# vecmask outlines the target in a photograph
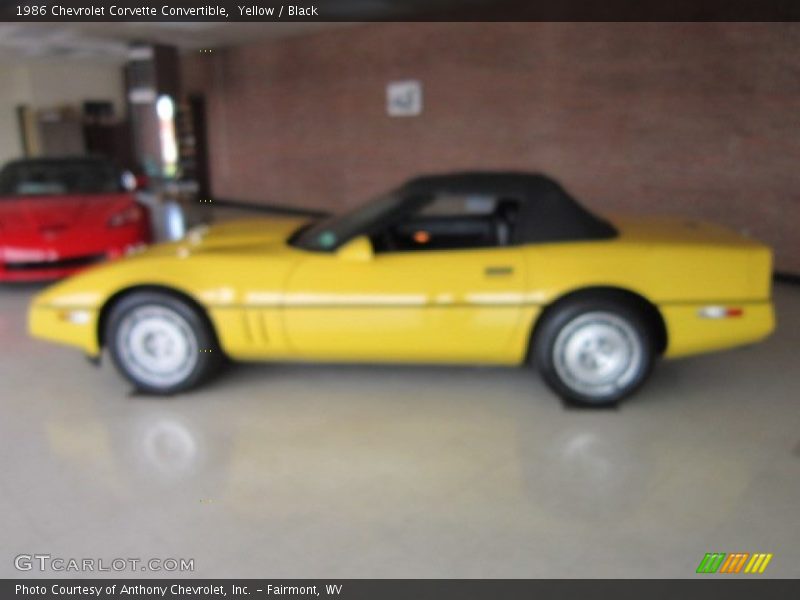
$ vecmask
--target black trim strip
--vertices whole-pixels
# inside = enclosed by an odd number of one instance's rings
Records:
[[[4,265],[5,270],[9,272],[44,271],[57,270],[87,266],[101,262],[107,259],[106,254],[98,254],[70,257],[60,259],[51,261],[23,262],[6,262]]]
[[[773,274],[773,278],[774,282],[797,285],[800,285],[800,274],[797,274],[785,272],[776,272]]]

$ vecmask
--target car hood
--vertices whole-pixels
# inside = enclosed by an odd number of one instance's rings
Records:
[[[232,281],[242,282],[241,273],[257,273],[263,286],[283,281],[289,269],[300,253],[286,244],[286,239],[304,223],[304,219],[288,218],[257,218],[223,222],[210,226],[196,226],[182,240],[154,245],[126,257],[97,266],[49,287],[34,298],[33,303],[37,305],[97,307],[115,292],[138,285],[163,286],[195,298],[198,302],[232,301],[226,288],[236,287]]]
[[[178,243],[179,247],[186,249],[193,253],[200,253],[242,249],[248,247],[262,248],[266,245],[276,244],[285,242],[295,231],[309,220],[298,218],[253,218],[255,219],[225,221],[212,225],[204,225],[196,227],[189,232],[184,240]]]
[[[133,201],[133,197],[127,193],[85,195],[77,194],[58,196],[10,196],[0,197],[0,234],[3,238],[15,234],[58,232],[69,229],[79,224],[83,226],[90,225],[96,222],[104,225],[111,215]]]

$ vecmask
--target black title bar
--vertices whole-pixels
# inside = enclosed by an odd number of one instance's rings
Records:
[[[156,21],[272,22],[293,21],[584,21],[800,21],[800,0],[672,0],[655,3],[636,0],[398,0],[391,1],[347,0],[300,0],[293,2],[265,0],[1,0],[0,5],[0,20],[13,22]]]

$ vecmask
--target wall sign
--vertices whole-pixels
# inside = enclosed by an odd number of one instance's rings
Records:
[[[156,93],[155,89],[146,87],[131,88],[128,93],[128,100],[133,104],[151,104],[155,102],[156,98]]]
[[[423,101],[422,92],[422,85],[420,81],[416,80],[402,80],[388,83],[386,88],[387,110],[387,115],[396,117],[405,116],[417,116],[421,114]]]

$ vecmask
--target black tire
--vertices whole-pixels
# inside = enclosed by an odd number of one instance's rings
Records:
[[[547,309],[536,329],[532,349],[532,360],[549,387],[569,403],[586,406],[613,406],[636,391],[650,375],[657,352],[654,333],[642,311],[633,303],[624,298],[598,296],[594,297],[581,297],[565,301]]]
[[[104,339],[116,368],[126,378],[134,384],[139,391],[160,395],[169,395],[192,389],[212,376],[223,361],[223,356],[210,325],[205,317],[194,307],[177,297],[166,293],[154,291],[133,292],[118,301],[111,309],[106,324]],[[174,369],[169,370],[173,362],[178,362]]]

